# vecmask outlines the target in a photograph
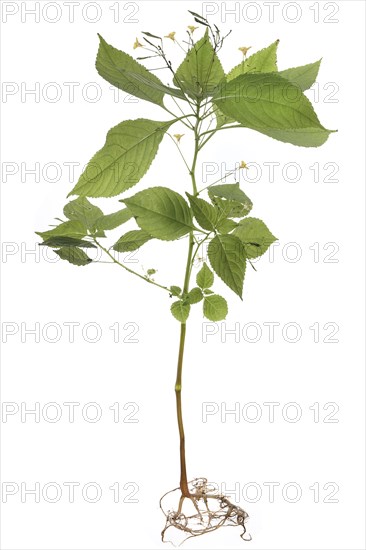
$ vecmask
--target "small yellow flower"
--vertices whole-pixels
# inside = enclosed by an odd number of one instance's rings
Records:
[[[164,36],[167,38],[169,38],[173,41],[175,41],[175,36],[176,32],[172,32],[167,35]]]
[[[185,134],[174,134],[173,137],[175,137],[178,143],[179,143],[181,139],[184,135]]]
[[[135,43],[134,41],[133,49],[135,49],[139,47],[143,47],[143,44],[140,43],[137,37]]]
[[[248,168],[247,164],[243,161],[241,161],[239,168],[242,169],[248,169]]]
[[[245,57],[249,49],[251,49],[251,47],[239,47],[238,49],[242,52]]]
[[[199,29],[197,28],[199,27],[190,25],[186,28],[188,28],[191,34],[193,34],[196,29]]]

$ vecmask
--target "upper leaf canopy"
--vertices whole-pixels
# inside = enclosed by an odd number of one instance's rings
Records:
[[[220,92],[216,94],[213,100],[223,113],[232,117],[243,126],[265,134],[281,141],[304,146],[318,146],[326,141],[331,131],[324,128],[320,123],[311,103],[298,87],[276,73],[265,73],[261,74],[243,74],[221,86]]]
[[[225,78],[225,74],[219,59],[211,43],[207,28],[204,36],[193,45],[189,50],[185,58],[177,70],[173,81],[175,85],[181,87],[188,95],[194,99],[204,98],[213,94],[219,85]]]
[[[226,77],[227,81],[233,80],[233,79],[242,74],[251,73],[268,73],[277,71],[277,48],[280,40],[277,40],[267,47],[253,54],[230,70]]]
[[[161,106],[163,106],[164,86],[160,79],[150,72],[143,66],[126,53],[115,48],[106,42],[101,35],[98,34],[100,41],[96,62],[96,69],[101,76],[110,83],[120,89],[136,97],[152,102]]]

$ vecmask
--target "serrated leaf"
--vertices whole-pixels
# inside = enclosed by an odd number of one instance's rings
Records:
[[[277,71],[277,47],[280,40],[277,40],[267,47],[253,54],[234,67],[225,78],[228,82],[233,79],[242,74],[251,73],[268,73]],[[214,110],[217,121],[217,129],[224,125],[234,123],[235,119],[222,113],[217,107]]]
[[[79,248],[75,247],[63,247],[58,250],[55,250],[55,252],[61,259],[65,260],[74,265],[83,266],[87,265],[93,261],[87,256],[87,255],[84,251]]]
[[[189,304],[185,304],[180,300],[178,301],[177,301],[172,304],[170,309],[172,314],[176,319],[182,323],[185,323],[188,318],[190,311],[190,306]]]
[[[153,84],[163,85],[159,78],[150,72],[126,53],[115,48],[109,44],[99,35],[100,43],[97,55],[96,64],[96,68],[99,74],[107,81],[118,88],[136,97],[152,102],[161,106],[163,105],[164,92],[160,89],[153,88]],[[145,82],[139,82],[136,77],[139,75],[145,78]]]
[[[217,217],[217,214],[214,207],[206,201],[202,199],[186,193],[193,211],[194,216],[201,227],[206,230],[211,231],[214,229]]]
[[[165,133],[174,120],[167,122],[154,121],[140,118],[140,119],[123,121],[108,131],[105,144],[92,158],[73,189],[68,195],[79,195],[91,197],[111,197],[121,193],[138,183],[147,171],[156,155],[160,143]]]
[[[209,289],[203,289],[203,294],[206,295],[210,295],[215,293],[211,290]]]
[[[45,240],[52,237],[60,236],[64,236],[76,238],[82,238],[87,234],[87,230],[84,224],[79,220],[69,220],[71,221],[64,222],[53,228],[49,230],[42,232],[37,232],[35,233]]]
[[[202,268],[201,269],[198,273],[196,277],[196,282],[198,286],[202,289],[206,289],[212,286],[214,281],[214,275],[212,271],[210,269],[204,261]]]
[[[146,189],[123,201],[133,214],[139,227],[144,230],[152,236],[164,240],[175,240],[185,235],[194,229],[191,213],[188,204],[180,194],[168,188],[159,186]]]
[[[180,287],[174,285],[170,286],[171,295],[178,297],[180,297],[182,293],[182,289]]]
[[[238,226],[238,223],[235,222],[231,219],[224,219],[217,227],[218,231],[223,234],[225,234],[229,233]]]
[[[196,287],[195,287],[188,293],[187,297],[188,303],[192,305],[193,304],[195,304],[201,301],[203,298],[202,290],[200,288]]]
[[[114,213],[104,215],[97,220],[95,226],[97,229],[104,230],[112,230],[123,224],[132,218],[133,216],[132,212],[126,208],[124,208]]]
[[[256,258],[264,254],[271,244],[277,240],[272,234],[264,223],[264,222],[256,218],[245,218],[239,222],[238,227],[234,230],[233,234],[240,239],[243,244],[244,244],[246,256],[250,259]]]
[[[64,236],[54,236],[47,239],[43,242],[38,244],[41,246],[58,247],[71,247],[92,248],[97,248],[94,244],[89,241],[86,241],[81,239]]]
[[[317,147],[326,141],[331,131],[326,129],[321,125],[315,112],[308,98],[300,91],[299,87],[292,84],[287,80],[276,73],[264,73],[262,74],[247,74],[241,75],[227,83],[216,96],[213,100],[223,113],[232,117],[244,127],[250,128],[280,141],[291,143],[297,145]]]
[[[220,321],[226,318],[228,311],[228,306],[226,300],[220,295],[213,294],[208,296],[205,296],[203,304],[203,312],[205,317],[211,321],[215,322]]]
[[[98,207],[90,203],[86,197],[78,197],[78,198],[66,204],[63,210],[64,215],[70,220],[74,220],[79,221],[88,229],[93,232],[95,228],[95,223],[103,214],[102,210]]]
[[[235,79],[237,76],[248,73],[268,73],[277,71],[277,48],[280,40],[277,40],[267,47],[251,55],[233,68],[227,75],[226,79],[229,81]]]
[[[302,66],[286,69],[288,70],[279,71],[279,75],[296,85],[299,86],[302,91],[309,89],[315,82],[319,71],[321,59],[313,63]]]
[[[191,97],[195,98],[206,97],[213,94],[220,83],[225,77],[225,73],[210,41],[207,28],[204,36],[193,45],[188,52],[185,58],[177,70],[173,81],[175,86],[179,86]]]
[[[208,248],[208,256],[212,267],[217,274],[225,283],[231,289],[242,299],[243,282],[245,273],[246,259],[244,245],[238,237],[233,235],[217,235],[210,241]]]
[[[136,250],[140,247],[147,242],[153,238],[146,231],[140,230],[132,230],[123,235],[114,245],[112,248],[119,252],[130,252]]]

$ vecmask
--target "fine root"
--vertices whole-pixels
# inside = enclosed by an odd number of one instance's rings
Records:
[[[249,515],[241,508],[233,503],[224,495],[219,493],[217,487],[213,484],[209,484],[206,478],[197,478],[189,483],[189,489],[190,497],[181,495],[179,501],[178,510],[173,509],[165,510],[163,506],[163,501],[168,499],[174,493],[181,490],[178,488],[174,489],[164,494],[160,501],[160,507],[166,518],[166,524],[161,534],[163,542],[168,542],[165,538],[167,530],[173,527],[179,530],[184,537],[181,543],[190,538],[202,535],[216,530],[221,527],[230,526],[238,526],[243,529],[240,535],[243,540],[251,540],[250,536],[245,538],[246,531],[245,522]],[[183,506],[185,502],[187,508],[183,513]]]

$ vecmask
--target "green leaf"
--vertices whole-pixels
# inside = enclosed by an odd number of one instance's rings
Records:
[[[203,306],[203,312],[205,317],[211,321],[215,322],[220,321],[226,318],[228,311],[228,306],[226,300],[222,296],[213,294],[208,296],[205,296]]]
[[[124,208],[114,213],[104,215],[97,220],[95,226],[97,229],[104,230],[112,230],[123,224],[132,218],[133,216],[132,212],[126,208]]]
[[[231,203],[232,209],[234,210],[230,211],[238,215],[231,215],[228,217],[241,217],[247,215],[251,211],[253,204],[251,200],[247,196],[240,188],[238,183],[232,184],[223,184],[212,186],[208,188],[208,193],[212,201],[212,197],[217,197],[226,199],[230,201],[236,201]],[[220,206],[224,206],[222,202],[220,202]],[[242,206],[241,208],[240,203]]]
[[[172,304],[170,309],[172,314],[176,319],[182,323],[185,323],[188,318],[190,311],[190,306],[189,304],[185,304],[180,300],[178,301],[177,301]]]
[[[60,224],[52,229],[42,232],[37,232],[35,233],[45,240],[52,237],[61,236],[65,236],[77,238],[82,238],[87,234],[87,230],[85,226],[81,221],[77,220],[71,220]]]
[[[129,55],[117,49],[110,45],[98,34],[100,41],[96,62],[96,68],[99,74],[107,81],[118,88],[138,98],[146,100],[162,106],[163,104],[164,91],[155,86],[164,86],[157,76],[151,73],[142,65],[136,61]],[[139,76],[144,77],[145,82],[137,80]]]
[[[202,268],[198,273],[196,277],[196,281],[198,286],[202,289],[207,289],[207,288],[212,286],[214,281],[214,275],[212,271],[210,269],[204,261]]]
[[[316,80],[318,73],[320,67],[321,59],[319,61],[309,64],[281,71],[277,74],[288,80],[294,84],[300,87],[301,90],[304,91],[308,89],[313,85]]]
[[[180,297],[182,293],[182,289],[180,287],[172,285],[170,288],[171,293],[173,296]]]
[[[119,252],[128,252],[136,250],[153,238],[146,231],[140,230],[132,230],[123,235],[114,245],[112,248]]]
[[[238,226],[238,223],[235,222],[231,219],[224,219],[217,227],[218,231],[223,234],[225,234],[229,233]]]
[[[70,220],[74,220],[79,221],[88,229],[93,232],[95,228],[95,223],[103,214],[102,210],[96,206],[90,203],[86,197],[78,197],[78,198],[66,204],[63,210],[64,215]]]
[[[73,247],[63,247],[58,250],[55,250],[55,252],[61,259],[66,260],[71,264],[79,266],[83,266],[87,265],[93,261],[87,256],[87,255],[84,251],[79,248]]]
[[[97,248],[94,244],[89,241],[81,240],[83,239],[74,238],[66,236],[55,236],[47,239],[43,242],[38,244],[41,246],[58,247],[71,247],[92,248]]]
[[[211,265],[216,273],[225,283],[231,289],[242,299],[242,292],[246,263],[246,259],[244,246],[240,239],[233,235],[216,235],[209,244],[208,249],[208,255]]]
[[[139,227],[147,232],[152,236],[164,240],[175,240],[187,234],[194,228],[190,210],[188,204],[180,194],[168,188],[159,186],[146,189],[123,201],[133,214]]]
[[[264,222],[256,218],[247,218],[240,221],[238,227],[234,230],[233,234],[240,239],[243,244],[244,244],[246,256],[250,259],[256,258],[264,254],[271,244],[277,240],[272,234],[264,223]]]
[[[262,73],[277,72],[277,47],[280,40],[277,40],[267,47],[253,54],[233,68],[228,74],[226,78],[229,81],[242,74],[251,73]],[[226,124],[235,123],[235,119],[225,115],[217,107],[214,109],[217,121],[217,127],[219,128]]]
[[[217,217],[217,213],[214,207],[206,201],[200,198],[193,196],[186,192],[188,198],[195,217],[200,226],[204,229],[211,231],[214,229],[216,222]]]
[[[223,113],[220,110],[217,106],[213,104],[212,107],[214,115],[215,113],[216,119],[216,127],[217,129],[227,124],[235,123],[236,121],[232,118],[229,116],[227,116]]]
[[[68,195],[79,195],[93,197],[112,197],[128,189],[138,183],[147,171],[156,155],[160,143],[166,130],[176,121],[162,122],[142,119],[124,121],[109,130],[107,134],[105,145],[92,157],[73,190]]]
[[[210,198],[217,211],[218,215],[218,225],[227,218],[238,218],[246,216],[250,210],[249,204],[243,204],[237,201],[231,200],[227,200],[213,195],[209,193]]]
[[[227,75],[226,80],[230,81],[236,78],[237,76],[248,73],[268,73],[277,71],[277,48],[280,40],[277,40],[267,47],[253,54],[234,67]]]
[[[157,82],[151,79],[151,72],[148,79],[145,75],[129,72],[128,74],[131,80],[136,82],[137,86],[142,83],[154,90],[159,90],[164,94],[166,93],[170,95],[178,98],[187,101],[186,97],[183,92],[179,89],[164,85],[161,81]]]
[[[187,298],[189,304],[195,304],[201,301],[203,298],[202,290],[200,288],[196,287],[195,287],[188,293]]]
[[[214,294],[215,293],[211,290],[209,289],[205,289],[204,288],[203,293],[205,296],[208,295]]]
[[[183,90],[192,98],[200,98],[212,95],[218,86],[225,78],[225,73],[210,41],[207,28],[204,36],[193,45],[188,52],[185,58],[177,70],[173,81],[176,86],[180,84]]]
[[[331,132],[322,126],[308,98],[300,91],[299,87],[292,84],[287,80],[276,73],[264,73],[262,74],[244,74],[227,83],[215,97],[214,102],[224,114],[231,116],[243,126],[252,129],[281,141],[299,145],[316,147],[325,142]]]

